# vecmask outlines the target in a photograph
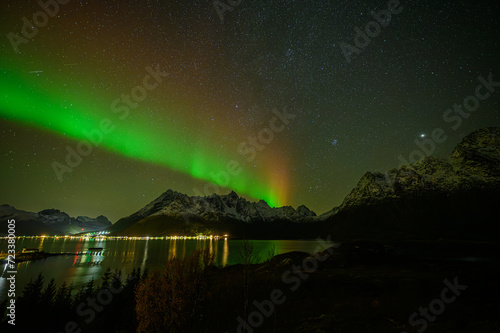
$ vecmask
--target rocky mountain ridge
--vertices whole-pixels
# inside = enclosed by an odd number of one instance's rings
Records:
[[[108,230],[112,232],[128,230],[134,233],[140,232],[137,226],[130,230],[132,226],[148,221],[149,223],[153,220],[159,223],[177,225],[181,232],[192,232],[196,231],[207,232],[213,230],[213,226],[208,227],[207,224],[215,224],[215,227],[219,227],[225,223],[232,223],[231,230],[237,224],[245,229],[245,225],[260,223],[268,224],[275,223],[313,221],[316,214],[304,206],[300,206],[296,209],[290,206],[286,206],[275,208],[269,206],[265,201],[251,202],[237,195],[234,191],[226,195],[213,194],[205,197],[197,196],[190,196],[169,189],[157,198],[135,213],[118,221]],[[184,224],[186,228],[182,229],[180,224]],[[168,229],[169,225],[164,227]]]
[[[296,211],[292,206],[286,206],[275,208],[270,207],[263,199],[257,202],[251,202],[242,197],[240,197],[233,191],[226,195],[213,194],[205,197],[195,196],[189,196],[169,189],[138,212],[139,215],[144,217],[152,215],[171,215],[175,216],[196,215],[208,219],[217,220],[225,218],[230,218],[246,222],[253,222],[257,221],[266,222],[271,222],[277,220],[299,221],[305,218],[317,216],[316,214],[303,205],[298,207]]]
[[[346,237],[367,237],[382,238],[387,237],[412,238],[472,238],[477,239],[494,238],[498,229],[494,221],[498,219],[497,205],[500,200],[500,127],[491,127],[476,131],[466,136],[454,149],[449,157],[443,158],[429,156],[416,163],[401,166],[385,173],[375,172],[367,172],[339,206],[317,218],[329,224],[328,230]]]
[[[340,205],[319,216],[303,205],[295,209],[288,206],[271,209],[265,201],[250,202],[233,192],[226,195],[213,194],[206,197],[191,197],[169,189],[146,206],[130,216],[120,220],[108,230],[134,234],[208,231],[229,230],[239,235],[250,234],[260,237],[280,237],[280,230],[303,237],[312,237],[326,233],[337,234],[339,238],[374,237],[378,238],[393,235],[400,237],[434,237],[467,232],[467,226],[476,218],[486,221],[496,203],[500,189],[500,128],[486,128],[467,135],[456,147],[448,158],[427,157],[416,163],[402,166],[384,173],[376,172],[367,172]]]
[[[213,194],[205,197],[186,195],[169,189],[134,214],[123,218],[112,225],[103,215],[95,219],[84,217],[73,218],[57,210],[45,210],[38,213],[31,213],[17,210],[13,207],[6,205],[0,207],[0,217],[16,216],[30,226],[29,231],[38,230],[42,226],[60,234],[68,224],[74,233],[77,227],[90,231],[107,226],[109,232],[127,235],[160,235],[210,233],[230,233],[234,236],[261,238],[314,238],[320,235],[331,234],[339,238],[382,238],[386,237],[427,238],[443,237],[456,238],[472,236],[479,239],[487,235],[494,237],[492,221],[496,221],[498,213],[497,207],[500,197],[500,127],[490,127],[469,134],[459,143],[448,158],[427,157],[416,163],[401,166],[385,173],[367,172],[339,206],[319,216],[303,205],[295,209],[289,206],[272,208],[265,201],[251,202],[233,192],[226,195]]]
[[[446,193],[452,193],[477,189],[491,190],[500,188],[500,128],[485,128],[468,135],[455,148],[449,158],[441,158],[429,156],[414,164],[404,165],[397,169],[392,169],[385,173],[375,172],[367,172],[360,180],[356,186],[344,200],[337,210],[341,211],[362,205],[370,205],[387,199],[410,198],[429,194]]]

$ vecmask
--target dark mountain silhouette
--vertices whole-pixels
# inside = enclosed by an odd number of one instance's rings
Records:
[[[495,207],[499,201],[500,185],[500,128],[484,128],[465,137],[448,158],[427,157],[416,163],[402,166],[384,173],[368,171],[346,198],[341,205],[318,217],[303,205],[296,210],[291,207],[270,208],[264,201],[249,202],[235,193],[220,196],[216,194],[205,197],[191,197],[171,190],[167,191],[139,211],[118,221],[109,230],[118,234],[137,235],[164,235],[206,233],[229,234],[238,237],[267,238],[312,238],[330,233],[336,239],[359,238],[384,239],[430,239],[445,238],[480,239],[496,237]]]
[[[319,216],[303,205],[295,209],[289,206],[272,208],[264,201],[250,202],[233,192],[226,195],[192,196],[169,190],[135,213],[121,219],[111,226],[108,220],[102,216],[95,219],[84,217],[73,218],[57,210],[45,210],[38,213],[24,212],[7,205],[0,206],[0,216],[4,219],[16,218],[16,234],[69,234],[79,232],[83,227],[87,232],[105,228],[113,234],[135,236],[185,235],[206,234],[229,234],[234,237],[290,239],[295,238],[314,238],[330,234],[335,239],[367,238],[372,239],[457,239],[496,240],[499,234],[497,206],[500,200],[500,128],[493,127],[479,130],[465,137],[447,158],[427,157],[416,163],[401,166],[383,173],[377,172],[367,172],[339,206]]]
[[[233,192],[226,195],[213,194],[205,197],[191,196],[179,193],[169,189],[153,201],[137,212],[116,222],[108,231],[119,234],[140,236],[155,235],[189,235],[201,233],[206,234],[230,234],[234,236],[252,235],[254,237],[280,237],[287,236],[297,238],[296,229],[303,229],[299,222],[308,221],[313,221],[316,214],[304,206],[299,206],[296,210],[289,206],[272,208],[264,201],[250,202]],[[262,233],[259,236],[259,229]]]
[[[101,215],[95,218],[91,218],[84,216],[79,216],[76,218],[71,217],[67,214],[56,209],[49,209],[43,210],[37,213],[19,210],[12,206],[6,205],[0,205],[0,219],[5,220],[15,219],[16,223],[16,235],[69,235],[84,232],[89,232],[102,230],[110,226],[111,222],[105,217]],[[0,230],[0,234],[7,234],[7,224],[4,224]]]
[[[428,239],[449,238],[472,239],[496,239],[500,230],[498,223],[498,207],[500,196],[500,128],[484,128],[467,136],[458,144],[448,158],[427,157],[416,163],[402,166],[384,173],[374,172],[367,172],[339,207],[319,217],[327,223],[327,231],[341,238],[357,237],[383,239],[388,238],[413,238]]]

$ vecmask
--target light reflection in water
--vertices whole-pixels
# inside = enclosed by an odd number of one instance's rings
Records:
[[[41,250],[42,252],[43,246],[43,245],[45,238],[43,237],[42,236],[41,241],[38,248],[40,252]]]
[[[228,241],[226,237],[224,240],[223,254],[222,259],[222,265],[225,266],[227,265],[228,257],[229,254]]]
[[[148,251],[149,239],[147,239],[145,245],[144,253],[141,268],[142,272],[144,270],[146,266],[146,262],[148,258]]]
[[[76,254],[75,255],[73,263],[73,266],[75,266],[75,265],[79,259],[78,253],[82,250],[82,243],[80,239],[79,239],[75,249]]]
[[[224,266],[239,263],[238,253],[242,245],[242,240],[215,239],[197,240],[175,239],[167,240],[121,240],[91,241],[83,238],[73,239],[58,239],[54,241],[38,238],[40,239],[22,239],[16,244],[20,248],[38,248],[42,251],[49,252],[69,253],[72,255],[63,255],[50,257],[40,260],[22,262],[17,264],[17,277],[16,282],[17,296],[21,295],[25,285],[31,279],[35,279],[41,271],[44,275],[46,285],[53,277],[57,285],[65,281],[73,284],[76,291],[91,279],[98,280],[108,267],[112,270],[120,270],[125,277],[135,268],[157,270],[162,268],[166,260],[175,257],[182,258],[197,249],[201,250],[206,248],[213,254],[217,265]],[[312,252],[319,244],[315,241],[270,241],[252,241],[255,250],[261,260],[265,260],[267,251],[273,246],[276,250],[276,254],[293,251]],[[0,267],[0,303],[6,298],[5,282],[5,276]],[[105,250],[98,253],[86,253],[74,255],[78,252],[85,252],[92,247],[101,247]],[[7,240],[0,240],[0,248],[6,248]]]
[[[177,243],[177,239],[172,239],[174,240],[170,240],[169,245],[168,259],[174,258],[176,257]]]
[[[186,255],[186,242],[185,238],[182,242],[182,257],[183,259]]]

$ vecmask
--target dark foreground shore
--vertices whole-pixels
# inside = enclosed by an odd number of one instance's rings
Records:
[[[500,291],[497,286],[500,263],[496,254],[500,253],[498,244],[476,242],[472,243],[439,241],[435,242],[406,241],[387,244],[365,241],[353,241],[311,257],[307,254],[298,252],[276,256],[272,261],[252,267],[252,284],[251,293],[254,297],[248,306],[246,320],[238,320],[245,318],[242,310],[228,304],[224,306],[227,318],[232,318],[232,322],[220,324],[218,332],[237,332],[241,322],[255,332],[467,332],[500,332]],[[233,266],[225,269],[221,274],[226,281],[236,278],[241,267]],[[274,311],[268,311],[273,290],[279,290],[272,305]],[[219,293],[224,293],[225,288],[221,284]],[[222,316],[223,312],[219,307],[217,315]],[[275,279],[269,278],[273,270]],[[220,299],[230,299],[228,294]]]
[[[221,268],[210,265],[209,260],[202,252],[197,257],[168,262],[163,272],[136,272],[128,277],[106,276],[79,291],[76,296],[63,298],[57,289],[52,297],[44,290],[34,291],[33,284],[17,302],[17,331],[64,332],[69,322],[74,322],[70,332],[341,332],[500,332],[500,292],[498,284],[500,244],[480,242],[432,241],[412,241],[381,243],[361,240],[345,242],[340,245],[312,255],[301,252],[293,252],[269,257],[264,263],[253,264],[255,254],[250,246],[243,251],[240,264]],[[4,322],[1,331],[12,331],[13,327]],[[89,300],[97,300],[95,308]],[[105,293],[112,296],[108,303]]]

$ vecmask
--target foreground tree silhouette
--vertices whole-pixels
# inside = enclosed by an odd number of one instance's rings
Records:
[[[243,318],[247,318],[248,306],[250,299],[249,294],[250,290],[251,278],[251,266],[255,264],[258,260],[258,253],[254,249],[253,244],[246,239],[245,239],[239,253],[240,260],[240,264],[242,264],[241,275],[242,280],[243,300]],[[243,330],[246,331],[246,326],[244,326]]]
[[[138,286],[136,292],[136,311],[138,323],[138,332],[171,332],[176,333],[189,332],[200,323],[202,316],[201,310],[209,297],[206,275],[214,265],[214,257],[206,250],[194,252],[191,256],[181,259],[173,258],[167,261],[163,270],[159,272],[151,272]]]

